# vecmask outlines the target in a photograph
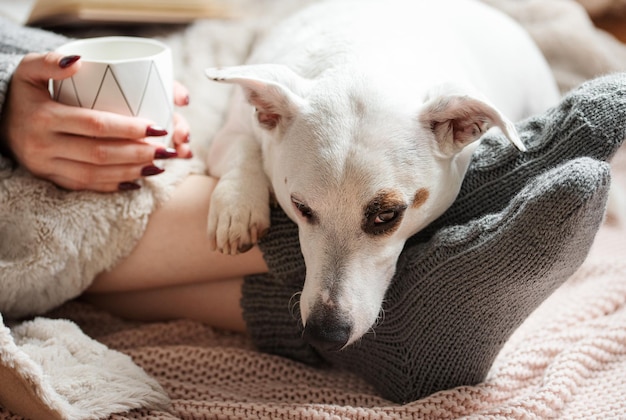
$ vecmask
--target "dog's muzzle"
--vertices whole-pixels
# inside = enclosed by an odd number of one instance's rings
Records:
[[[317,304],[313,309],[306,322],[303,334],[305,341],[321,351],[337,351],[342,349],[349,341],[352,330],[352,324],[347,317],[338,312],[334,309],[322,304]]]

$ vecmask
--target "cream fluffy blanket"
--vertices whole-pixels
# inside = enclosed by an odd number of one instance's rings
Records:
[[[193,321],[142,324],[124,321],[73,300],[53,310],[85,289],[94,273],[106,268],[126,254],[142,231],[151,210],[166,198],[173,185],[192,168],[174,163],[168,175],[156,177],[132,197],[63,193],[24,174],[17,188],[6,182],[7,169],[0,167],[2,244],[12,237],[11,260],[0,260],[0,275],[4,280],[0,298],[14,303],[10,315],[20,315],[33,310],[50,312],[29,322],[0,324],[0,418],[22,418],[17,414],[34,418],[265,418],[457,418],[462,417],[551,418],[626,417],[626,264],[622,255],[626,245],[626,226],[604,223],[588,258],[580,270],[529,318],[506,344],[484,384],[444,391],[407,405],[394,405],[378,397],[366,383],[348,373],[316,369],[254,350],[246,336],[222,332]],[[193,89],[193,106],[185,113],[192,125],[195,150],[200,157],[205,150],[199,139],[209,138],[219,125],[230,88],[207,83],[202,74],[203,67],[242,63],[256,35],[276,18],[303,2],[263,2],[265,19],[226,21],[202,21],[164,38],[177,53],[178,78]],[[522,22],[544,50],[564,91],[597,74],[626,69],[626,47],[593,27],[582,9],[570,0],[487,0]],[[613,162],[614,182],[626,186],[626,151],[620,151]],[[42,286],[41,281],[53,269],[61,274]],[[40,245],[34,258],[31,249],[19,245],[34,242]],[[26,193],[37,206],[20,206]]]

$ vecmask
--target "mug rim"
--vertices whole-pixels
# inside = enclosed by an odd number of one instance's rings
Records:
[[[73,40],[58,47],[55,51],[67,55],[80,55],[83,62],[104,63],[110,64],[117,63],[130,62],[138,60],[144,60],[159,56],[161,54],[166,53],[171,49],[165,44],[155,39],[150,38],[127,36],[106,36],[102,37],[96,37]],[[115,43],[126,44],[131,43],[139,45],[147,45],[158,48],[158,51],[152,51],[143,55],[139,55],[127,58],[114,59],[96,58],[91,57],[88,53],[83,53],[78,49],[91,45],[96,45],[113,44]]]

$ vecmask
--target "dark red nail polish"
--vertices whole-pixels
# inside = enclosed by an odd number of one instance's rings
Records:
[[[118,186],[118,190],[121,191],[128,191],[140,189],[141,187],[140,185],[134,182],[121,182]]]
[[[77,55],[72,55],[64,57],[59,61],[59,67],[63,68],[64,69],[70,66],[81,58],[81,56]]]
[[[142,168],[141,173],[142,176],[151,176],[159,174],[165,171],[163,169],[153,165],[149,165]]]
[[[147,127],[146,132],[146,136],[164,136],[168,134],[167,130],[159,126],[153,125]]]
[[[189,105],[190,101],[190,97],[191,96],[187,95],[186,96],[184,99],[183,103],[185,106]]]
[[[179,156],[176,150],[172,148],[160,148],[155,151],[154,159],[166,159],[175,157]]]

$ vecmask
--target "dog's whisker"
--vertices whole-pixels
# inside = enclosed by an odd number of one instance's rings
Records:
[[[371,326],[372,329],[383,323],[385,319],[385,315],[384,304],[383,304],[375,321],[372,327]]]
[[[297,292],[292,295],[292,296],[289,301],[289,311],[291,315],[294,320],[301,321],[301,317],[300,312],[298,309],[300,302],[300,297],[302,293],[303,292]]]
[[[383,308],[382,306],[377,317],[375,321],[371,327],[370,327],[366,333],[367,334],[373,334],[375,340],[376,336],[376,332],[375,328],[384,322],[385,316],[385,312]],[[361,339],[363,338],[362,336]]]
[[[376,329],[375,331],[376,324],[374,325],[368,329],[367,333],[365,334],[372,334],[374,337],[375,340],[376,336]]]

